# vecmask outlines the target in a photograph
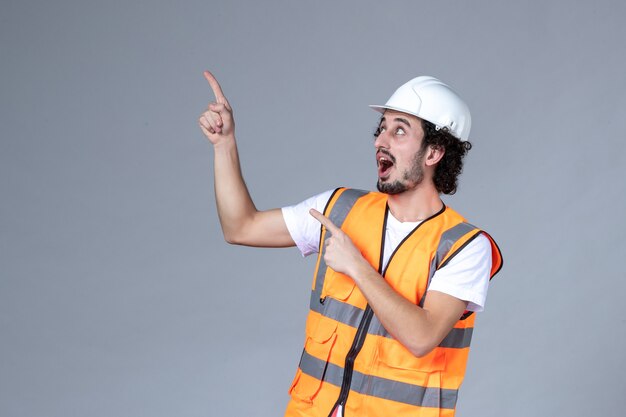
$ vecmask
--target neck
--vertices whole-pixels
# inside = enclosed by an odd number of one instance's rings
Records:
[[[424,220],[439,212],[443,208],[443,204],[434,185],[421,183],[415,188],[402,193],[388,196],[388,202],[389,208],[394,217],[402,222],[412,222]]]

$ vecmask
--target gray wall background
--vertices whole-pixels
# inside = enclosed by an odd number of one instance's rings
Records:
[[[383,102],[401,84],[419,74],[434,74],[454,86],[469,103],[473,114],[473,143],[458,195],[444,200],[495,236],[504,253],[506,265],[491,287],[486,311],[480,315],[467,375],[458,404],[458,416],[622,416],[626,405],[624,292],[626,275],[619,263],[626,253],[624,216],[625,116],[624,1],[575,2],[419,1],[220,2],[128,1],[1,1],[0,14],[0,415],[4,416],[281,416],[301,349],[313,259],[302,260],[296,249],[270,250],[229,246],[221,239],[212,190],[212,150],[195,123],[212,96],[201,74],[206,67],[215,73],[234,108],[244,173],[258,208],[280,207],[340,185],[372,189],[376,177],[372,139],[377,117],[366,105]]]

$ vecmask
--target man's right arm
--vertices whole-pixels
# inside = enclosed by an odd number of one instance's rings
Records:
[[[275,209],[264,211],[257,210],[252,200],[242,176],[238,152],[234,132],[234,121],[231,107],[223,94],[218,82],[210,72],[205,71],[204,75],[212,89],[217,102],[210,103],[207,110],[200,116],[199,123],[201,130],[213,145],[214,149],[214,184],[218,214],[225,240],[230,243],[250,246],[273,247],[286,247],[296,245],[289,233],[280,209]]]

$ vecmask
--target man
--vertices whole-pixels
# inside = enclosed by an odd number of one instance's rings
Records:
[[[468,107],[452,89],[433,77],[418,77],[401,86],[383,106],[371,106],[382,114],[374,143],[378,170],[377,193],[343,188],[323,193],[295,206],[259,212],[253,204],[241,174],[234,132],[232,110],[213,74],[204,72],[217,100],[200,116],[199,125],[215,149],[215,188],[218,212],[225,238],[230,243],[254,246],[278,247],[297,246],[305,254],[320,252],[313,282],[304,351],[290,391],[291,398],[285,416],[454,416],[458,390],[464,375],[474,321],[473,311],[482,311],[489,281],[499,270],[503,261],[495,241],[487,234],[468,223],[456,212],[442,203],[439,193],[455,193],[464,155],[472,147],[468,140],[471,121]]]

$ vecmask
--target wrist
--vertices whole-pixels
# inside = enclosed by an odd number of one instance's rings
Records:
[[[367,276],[373,272],[375,272],[371,265],[364,259],[366,258],[361,258],[356,262],[350,275],[357,284],[363,281]]]
[[[218,141],[212,144],[215,151],[224,151],[228,152],[234,150],[232,149],[236,149],[236,141],[234,135],[229,135]]]

